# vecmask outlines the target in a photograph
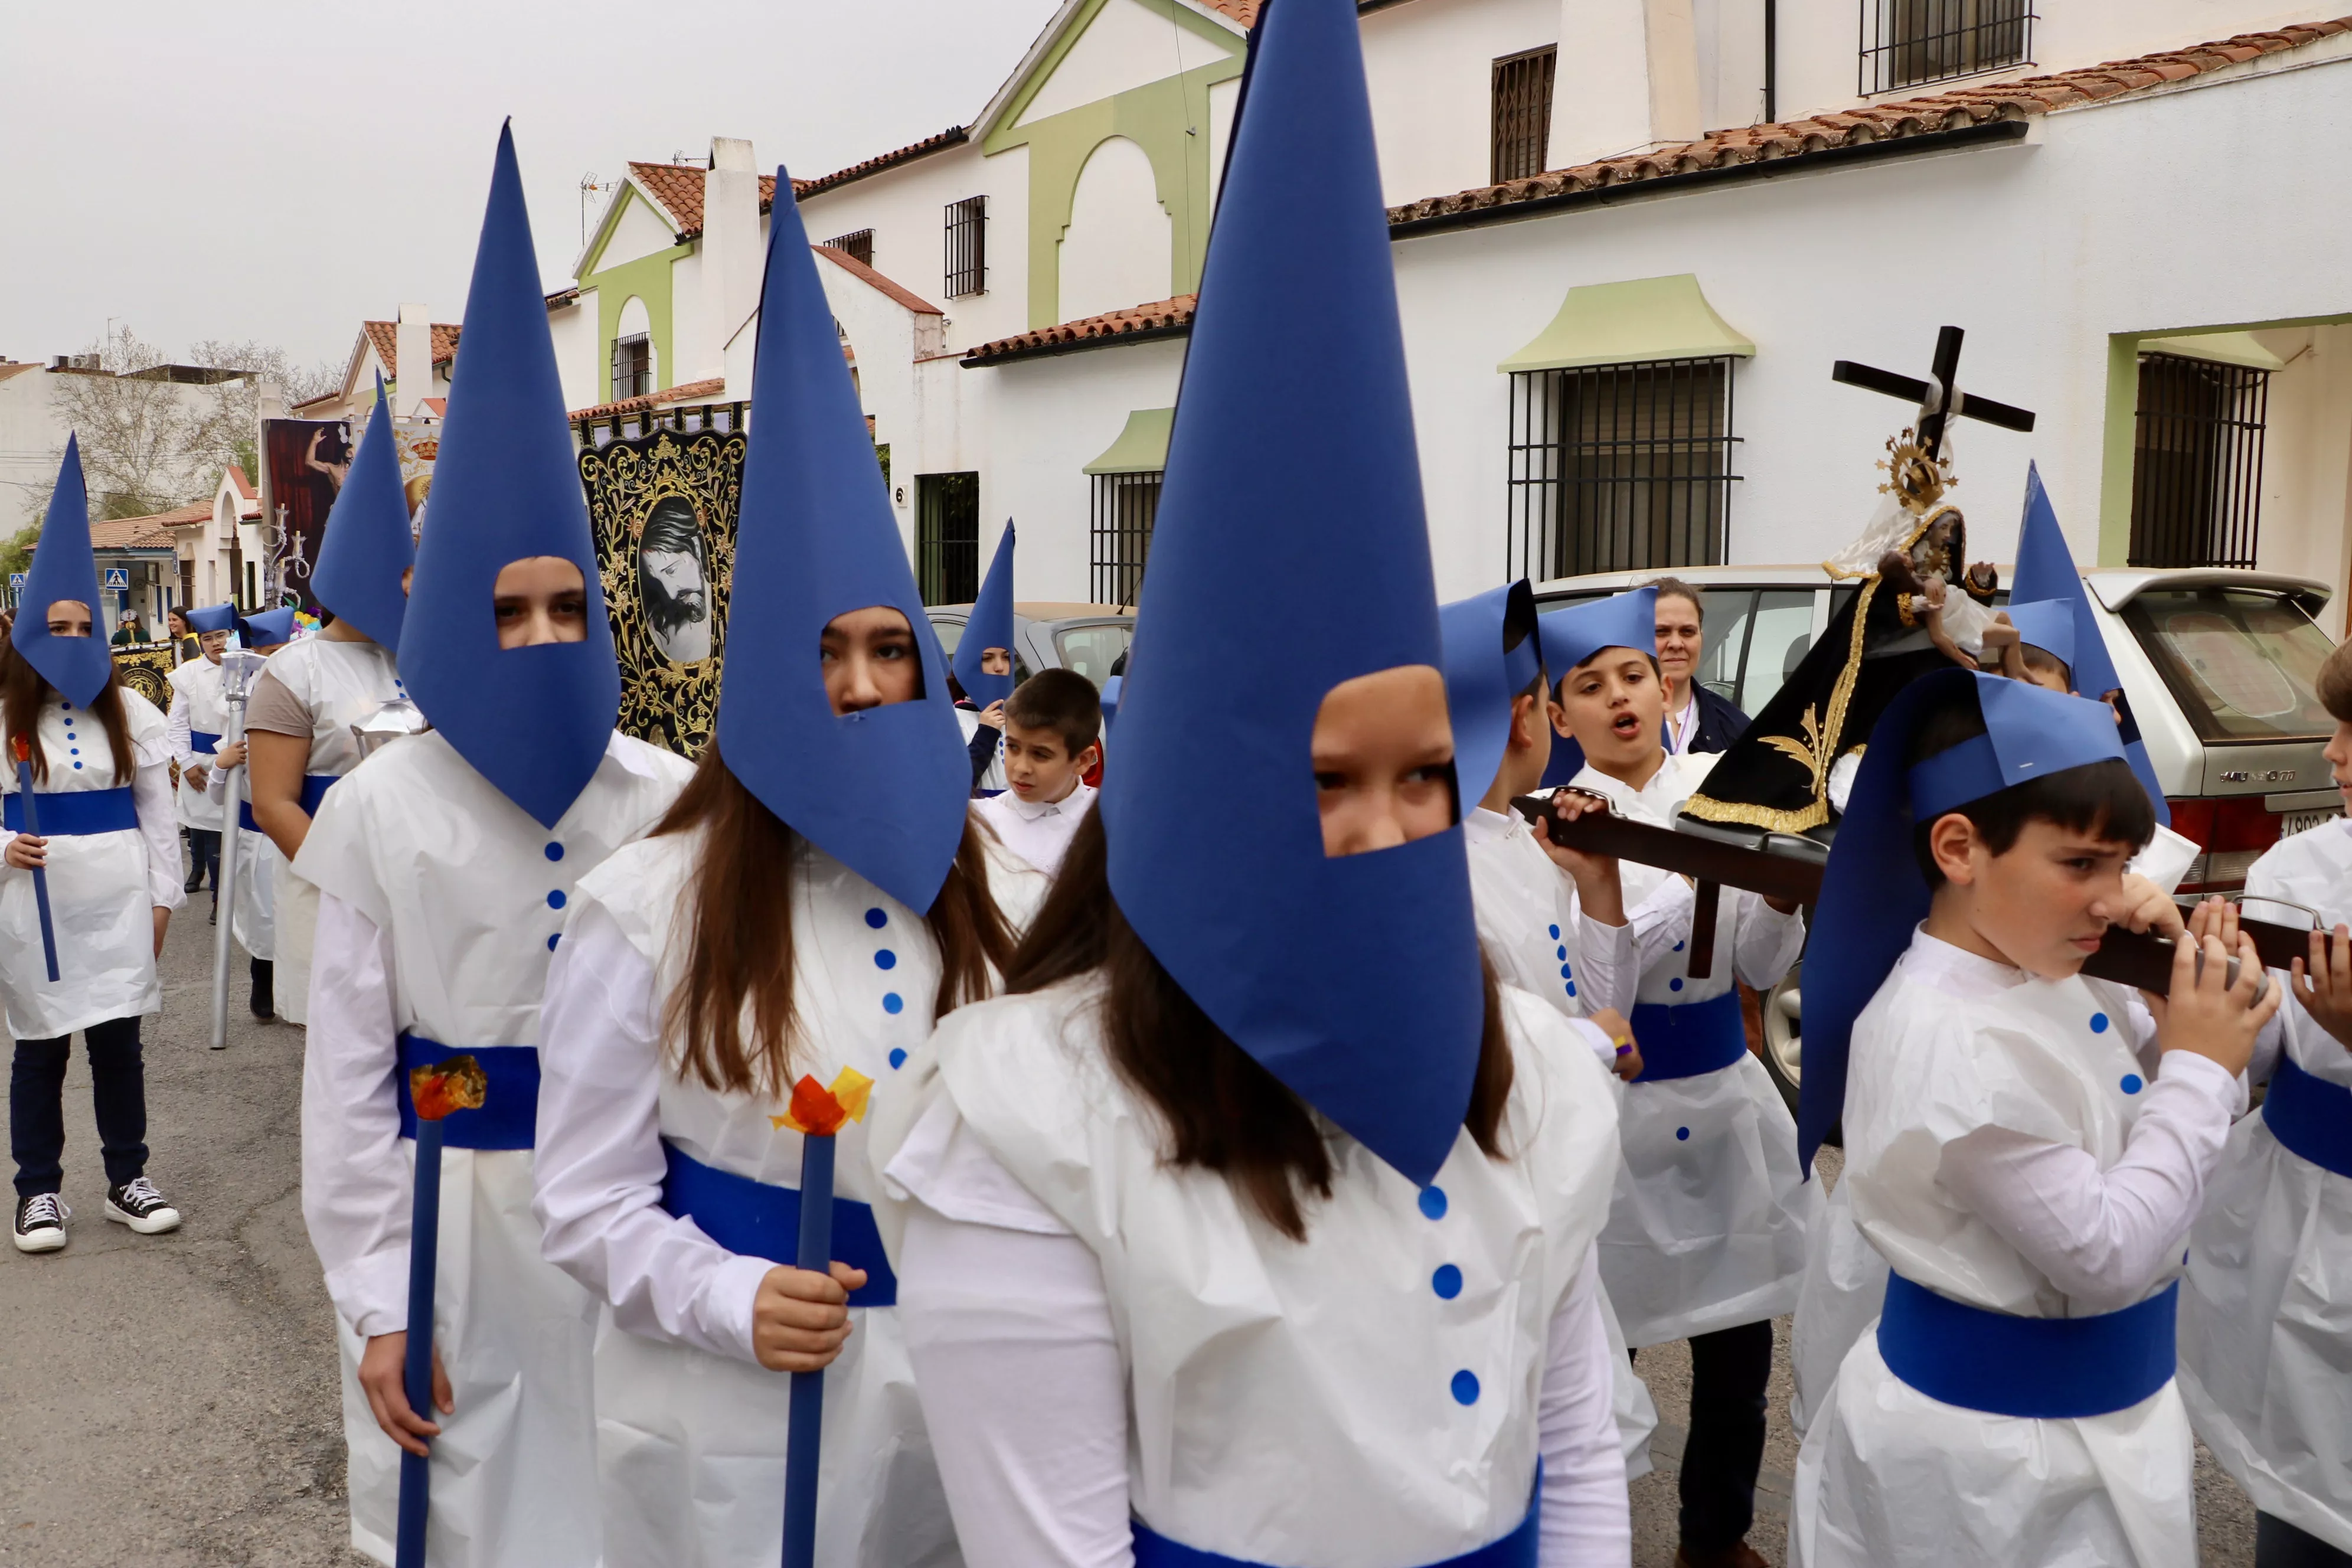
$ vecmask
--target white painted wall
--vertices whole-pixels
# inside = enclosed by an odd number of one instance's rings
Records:
[[[1100,143],[1088,157],[1076,185],[1069,221],[1060,241],[1058,315],[1067,321],[1171,297],[1173,220],[1160,201],[1150,158],[1139,143],[1116,136]]]
[[[1016,124],[1026,124],[1229,58],[1231,52],[1167,16],[1129,0],[1108,0],[1032,99]]]
[[[2344,589],[2352,577],[2352,326],[2329,326],[2256,333],[2257,340],[2289,363],[2270,378],[2258,561],[2262,568],[2318,579],[2338,588],[2325,621],[2341,636],[2347,608]]]
[[[592,289],[583,290],[576,302],[550,312],[549,321],[566,409],[575,410],[592,406],[601,400],[597,362],[598,290]]]
[[[703,281],[705,275],[703,245],[698,244],[671,262],[671,340],[667,358],[663,358],[657,339],[655,386],[664,388],[719,374],[723,345],[715,341],[712,316]]]
[[[1414,0],[1363,16],[1360,29],[1385,198],[1391,205],[1490,183],[1492,74],[1493,60],[1558,42],[1561,36],[1561,0]]]
[[[874,267],[880,273],[945,311],[947,344],[959,349],[1026,330],[1028,149],[1024,145],[991,157],[968,142],[819,194],[802,204],[803,221],[816,242],[864,228],[874,233]],[[947,205],[977,194],[988,196],[986,292],[950,300],[945,294],[945,225]]]
[[[610,239],[597,260],[600,271],[671,247],[677,241],[668,219],[658,215],[656,205],[633,185],[625,185],[614,199],[622,205]]]

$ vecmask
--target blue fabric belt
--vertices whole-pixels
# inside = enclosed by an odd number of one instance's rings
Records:
[[[2352,1177],[2352,1089],[2312,1075],[2282,1053],[2262,1108],[2264,1122],[2282,1146],[2301,1158],[2337,1175]]]
[[[1427,1568],[1536,1568],[1538,1552],[1542,1477],[1539,1464],[1527,1514],[1517,1527],[1505,1536],[1474,1551],[1431,1564]],[[1131,1521],[1135,1568],[1265,1568],[1255,1563],[1184,1546],[1155,1532],[1139,1520]]]
[[[397,1091],[401,1137],[415,1139],[417,1125],[408,1073],[461,1054],[476,1058],[488,1080],[482,1108],[452,1111],[444,1121],[444,1147],[490,1151],[531,1149],[535,1144],[535,1121],[541,1074],[536,1047],[452,1047],[405,1032],[398,1039]]]
[[[43,837],[82,836],[138,829],[139,824],[132,791],[128,785],[105,790],[58,792],[38,791],[37,814]],[[12,792],[5,796],[5,808],[0,810],[0,821],[10,832],[25,832],[21,795]]]
[[[315,817],[321,801],[331,786],[339,782],[341,775],[324,775],[306,774],[300,797],[301,807],[307,816]],[[244,830],[257,833],[263,832],[253,816],[249,801],[241,801],[239,807],[239,825]]]
[[[191,731],[191,752],[202,754],[212,754],[215,752],[222,737],[219,733]]]
[[[1732,1066],[1748,1052],[1739,996],[1735,988],[1709,1000],[1675,1005],[1646,1004],[1635,1005],[1630,1020],[1644,1068],[1634,1082],[1692,1078]]]
[[[1994,1415],[2043,1419],[2091,1417],[2126,1409],[2155,1394],[2172,1380],[2176,1363],[2177,1281],[2155,1296],[2119,1311],[2084,1318],[2034,1319],[1990,1311],[1947,1297],[1891,1273],[1876,1340],[1883,1358],[1897,1378],[1917,1392],[1947,1405]]]
[[[690,1219],[716,1243],[737,1255],[763,1258],[785,1267],[794,1267],[802,1196],[797,1189],[767,1184],[704,1164],[665,1139],[666,1171],[662,1205],[673,1216]],[[833,1258],[866,1272],[866,1285],[847,1298],[852,1307],[894,1307],[897,1287],[870,1205],[836,1194],[833,1210]]]

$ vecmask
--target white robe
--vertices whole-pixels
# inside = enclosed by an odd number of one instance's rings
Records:
[[[264,833],[239,826],[232,837],[224,829],[224,855],[233,850],[236,858],[233,891],[232,929],[235,940],[250,958],[273,962],[277,952],[277,887],[283,857]],[[230,770],[209,769],[205,794],[215,805],[223,809],[223,822],[232,819],[226,809],[226,792],[233,784],[238,788],[240,803],[249,812],[249,775],[245,764]]]
[[[1766,1320],[1793,1310],[1805,1264],[1807,1235],[1821,1211],[1821,1193],[1801,1178],[1793,1119],[1760,1062],[1748,1051],[1727,1067],[1686,1078],[1636,1081],[1628,1087],[1622,1127],[1622,1157],[1611,1218],[1599,1244],[1601,1274],[1630,1343],[1641,1347]],[[1806,931],[1801,915],[1774,912],[1752,891],[1722,890],[1711,973],[1697,980],[1686,974],[1690,894],[1671,874],[1627,862],[1621,867],[1628,904],[1649,912],[1634,922],[1641,967],[1637,1004],[1685,1006],[1732,994],[1735,976],[1760,991],[1777,983],[1801,952]],[[1670,755],[1639,792],[1588,765],[1572,784],[1608,797],[1621,815],[1665,827],[1718,759],[1718,752]]]
[[[549,978],[536,1201],[547,1255],[603,1302],[595,1360],[598,1461],[605,1568],[717,1568],[767,1563],[780,1549],[791,1377],[759,1367],[752,1347],[752,1302],[771,1259],[732,1253],[661,1205],[667,1141],[704,1164],[773,1185],[798,1187],[803,1138],[775,1123],[782,1101],[710,1089],[673,1070],[661,1032],[679,960],[677,918],[700,839],[681,834],[644,840],[617,852],[583,882]],[[873,1079],[876,1106],[898,1093],[908,1056],[930,1034],[940,960],[922,918],[804,841],[798,854],[793,912],[795,1014],[803,1027],[792,1069],[828,1085],[845,1066]],[[854,1332],[826,1373],[816,1561],[824,1568],[950,1568],[960,1562],[895,1308],[853,1308]],[[837,1133],[835,1193],[870,1203],[875,1181],[864,1155],[872,1113]],[[1043,883],[1044,878],[991,845],[995,883]]]
[[[552,829],[543,828],[473,769],[436,731],[391,742],[328,794],[296,866],[321,892],[302,1109],[304,1216],[339,1314],[353,1546],[385,1563],[394,1558],[399,1451],[375,1423],[354,1377],[364,1339],[404,1329],[415,1144],[398,1136],[397,1036],[409,1030],[452,1048],[538,1045],[545,971],[576,881],[656,823],[690,774],[684,761],[616,732],[590,783]],[[567,1568],[598,1560],[591,1352],[596,1313],[584,1290],[541,1258],[540,1226],[531,1213],[530,1151],[451,1149],[444,1152],[435,1334],[457,1406],[433,1444],[429,1562],[436,1568]]]
[[[2158,1064],[2147,1016],[2124,989],[2092,980],[2042,981],[1920,934],[1854,1026],[1844,1116],[1847,1165],[1842,1186],[1862,1237],[1906,1279],[1948,1298],[1992,1311],[2033,1318],[2084,1317],[2119,1310],[2163,1289],[2179,1274],[2180,1246],[2242,1086],[2205,1058],[2173,1052]],[[2174,1384],[2124,1410],[2085,1418],[2037,1419],[1996,1415],[1944,1404],[1906,1384],[1888,1369],[1871,1331],[1850,1349],[1802,1440],[1791,1510],[1790,1562],[1808,1568],[2053,1564],[2189,1568],[2196,1557],[2188,1418]]]
[[[105,790],[130,784],[139,826],[90,835],[62,835],[47,821],[47,879],[60,980],[47,980],[33,872],[0,864],[0,993],[12,1038],[53,1039],[92,1024],[158,1012],[163,1000],[154,965],[152,909],[178,909],[184,901],[178,830],[171,796],[166,721],[148,700],[125,686],[120,691],[132,752],[133,778],[118,779],[103,723],[50,691],[41,710],[36,735],[47,773],[37,785],[38,795]],[[19,788],[11,739],[0,725],[0,792],[14,795]]]
[[[182,770],[175,801],[181,826],[215,832],[222,826],[222,803],[188,777],[191,766],[203,765],[210,781],[212,753],[195,752],[190,743],[191,733],[199,731],[217,737],[226,733],[227,711],[223,691],[223,666],[202,657],[179,664],[167,677],[173,694],[167,716],[173,758]]]
[[[2258,1113],[2238,1121],[2210,1185],[2206,1208],[2194,1231],[2181,1303],[2179,1385],[2198,1435],[2260,1509],[2344,1551],[2352,1552],[2352,1183],[2284,1149]],[[2267,895],[2316,910],[2328,926],[2352,920],[2352,822],[2339,818],[2285,839],[2260,859],[2247,876],[2246,912],[2257,918],[2301,923],[2303,913],[2260,901]],[[2289,995],[2283,1047],[2306,1074],[2352,1087],[2352,1056]]]
[[[1030,803],[1008,789],[973,803],[972,814],[986,824],[1003,844],[1023,861],[1050,877],[1057,873],[1075,833],[1094,806],[1097,791],[1080,782],[1058,803]]]
[[[1393,1568],[1440,1562],[1505,1536],[1526,1519],[1540,1451],[1545,1563],[1627,1562],[1631,1538],[1589,1260],[1615,1162],[1612,1100],[1603,1070],[1545,1003],[1507,987],[1502,993],[1517,1070],[1502,1135],[1510,1157],[1491,1160],[1463,1132],[1433,1184],[1420,1191],[1358,1143],[1334,1133],[1332,1194],[1307,1200],[1307,1242],[1296,1244],[1262,1221],[1217,1173],[1168,1165],[1156,1117],[1108,1066],[1097,1023],[1098,975],[958,1011],[908,1066],[912,1090],[882,1108],[869,1146],[886,1173],[878,1217],[899,1268],[902,1318],[967,1561],[976,1568],[1126,1562],[1129,1513],[1181,1544],[1255,1562]],[[1041,1295],[1040,1282],[1065,1291],[1068,1326]],[[1075,1368],[1089,1398],[1063,1397]]]

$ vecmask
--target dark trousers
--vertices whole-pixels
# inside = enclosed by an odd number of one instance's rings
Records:
[[[1689,1341],[1692,1372],[1687,1438],[1679,1469],[1679,1531],[1682,1543],[1696,1552],[1720,1551],[1743,1539],[1753,1522],[1755,1492],[1766,1435],[1767,1390],[1775,1340],[1769,1320],[1697,1335]]]
[[[184,829],[189,842],[192,864],[190,879],[187,885],[191,890],[203,887],[209,879],[216,895],[218,885],[218,863],[222,837],[221,831],[189,827]]]
[[[10,1086],[10,1130],[17,1194],[22,1197],[60,1191],[65,1135],[62,1098],[71,1037],[16,1040]],[[91,1075],[95,1115],[109,1185],[122,1185],[142,1173],[148,1156],[140,1017],[132,1016],[91,1025],[82,1032]]]
[[[2258,1512],[2254,1562],[2257,1568],[2352,1568],[2352,1553],[2347,1553],[2272,1515]]]

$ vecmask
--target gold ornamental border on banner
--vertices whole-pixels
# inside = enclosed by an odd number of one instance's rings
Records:
[[[643,436],[583,450],[578,458],[622,679],[622,699],[617,726],[622,731],[689,758],[698,757],[714,729],[729,605],[746,441],[741,429],[684,431],[658,428]],[[656,647],[640,589],[639,548],[647,521],[657,503],[674,496],[691,506],[704,541],[711,647],[709,657],[685,663],[673,661]]]
[[[173,653],[170,645],[154,645],[137,647],[120,647],[111,651],[120,682],[152,702],[161,712],[169,713],[173,694],[168,679],[173,665]]]

